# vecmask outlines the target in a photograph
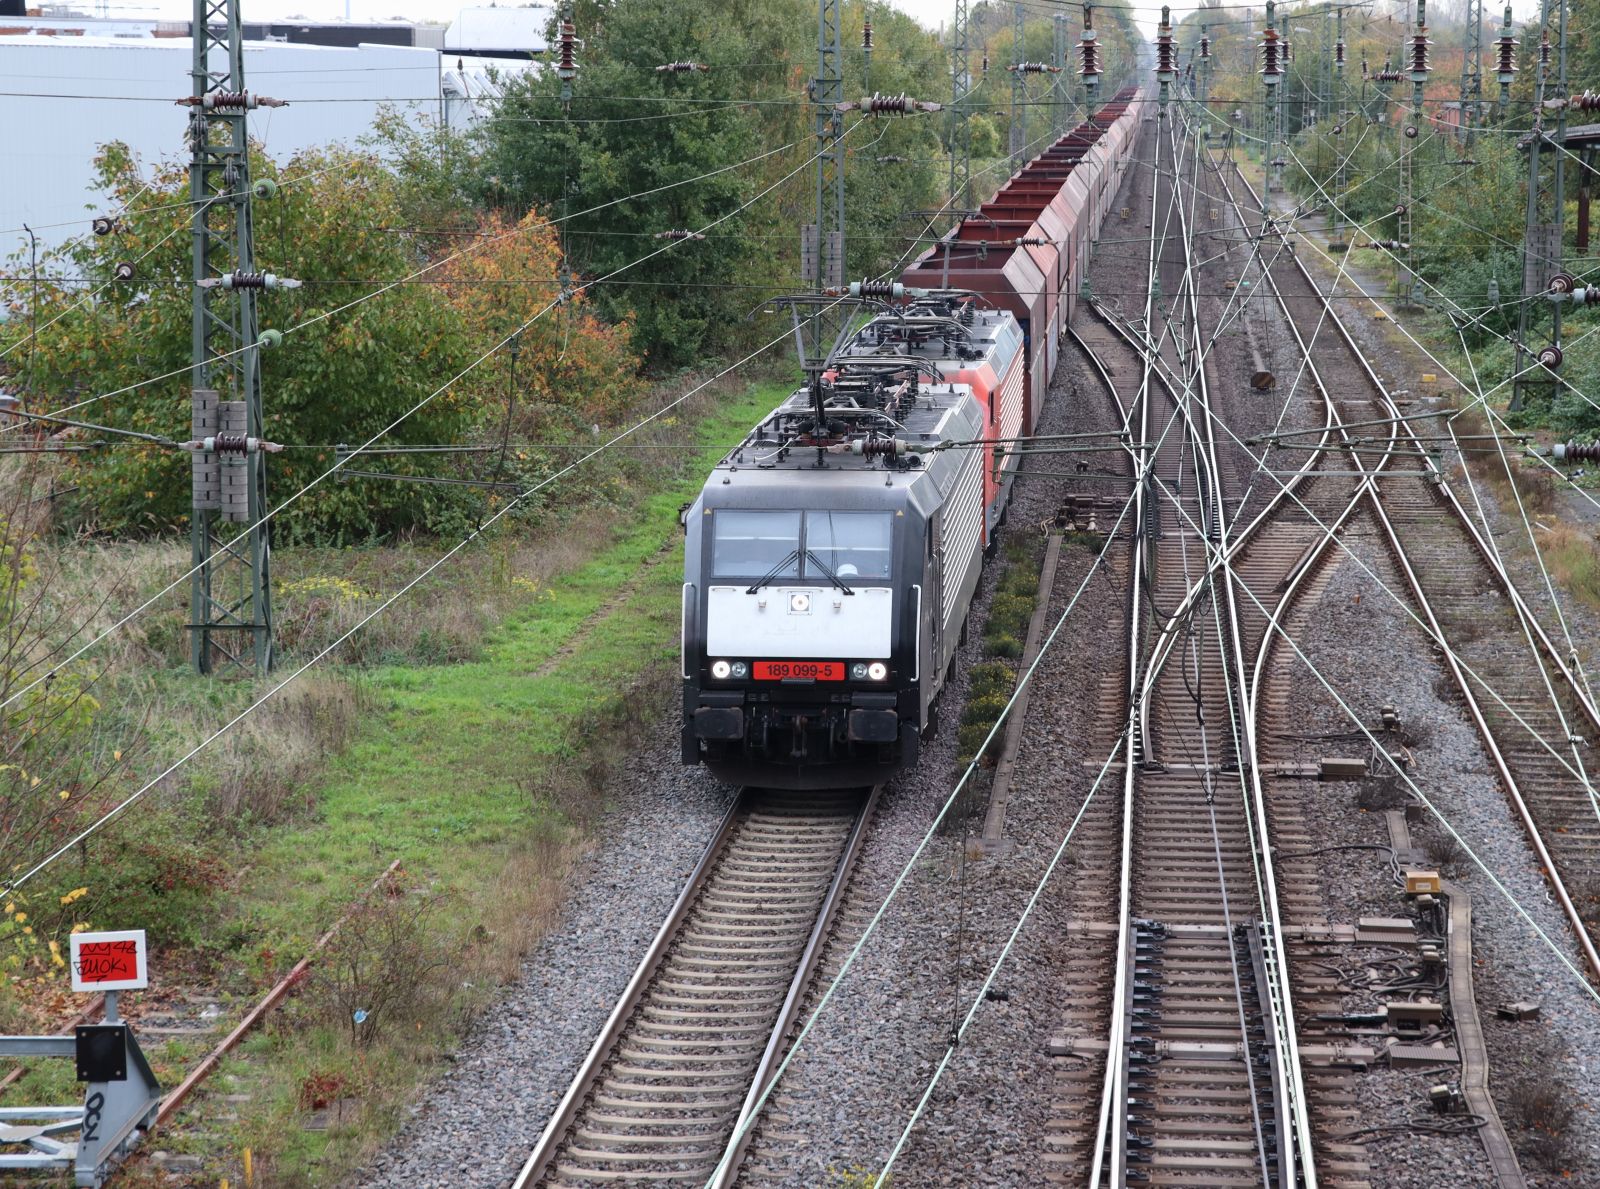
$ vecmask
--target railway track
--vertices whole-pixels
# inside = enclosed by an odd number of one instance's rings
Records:
[[[1257,649],[1248,718],[1284,739],[1295,731],[1286,714],[1289,682],[1275,656],[1291,652],[1279,634],[1266,635],[1269,618],[1292,635],[1305,626],[1305,608],[1338,552],[1334,543],[1353,520],[1375,521],[1437,638],[1440,623],[1395,526],[1397,505],[1417,519],[1438,575],[1457,574],[1472,566],[1473,544],[1483,545],[1448,488],[1441,500],[1432,461],[1313,281],[1291,252],[1275,258],[1264,251],[1258,259],[1260,286],[1272,294],[1298,347],[1310,385],[1326,407],[1340,450],[1315,456],[1348,459],[1355,490],[1332,505],[1318,496],[1331,486],[1326,478],[1307,481],[1305,466],[1290,487],[1300,487],[1276,528],[1312,538],[1292,571],[1265,598],[1258,583],[1247,616]],[[1297,927],[1290,946],[1301,1010],[1312,1022],[1307,1041],[1324,1041],[1323,1053],[1348,1052],[1351,1035],[1339,1025],[1344,987],[1327,973],[1344,961],[1315,898],[1302,895],[1293,907]],[[1324,1185],[1367,1186],[1372,1167],[1364,1148],[1347,1137],[1359,1133],[1349,1080],[1334,1061],[1323,1061],[1307,1076],[1307,1089],[1321,1122],[1318,1143]],[[1479,1072],[1468,1103],[1478,1117],[1486,1171],[1500,1187],[1522,1186],[1525,1180]],[[1345,352],[1341,368],[1320,364],[1301,327],[1320,326],[1329,319]],[[1290,861],[1294,884],[1304,892],[1317,882],[1309,837]],[[1560,669],[1560,659],[1520,606],[1517,623],[1531,648],[1527,659],[1539,664],[1541,645]],[[1222,172],[1214,169],[1219,198],[1242,229],[1250,222]],[[1269,774],[1275,816],[1293,815],[1300,799]],[[1362,449],[1361,432],[1376,413],[1386,426],[1387,440],[1376,452]],[[1441,973],[1433,985],[1435,996],[1471,995],[1471,987],[1447,983]],[[1302,286],[1303,303],[1292,304],[1279,280],[1286,273]],[[1473,709],[1486,744],[1499,765],[1497,746],[1481,715]],[[1514,608],[1520,600],[1502,569],[1498,574]],[[1446,656],[1453,674],[1465,690],[1465,674]],[[1415,957],[1402,948],[1400,960],[1415,970]],[[1473,1061],[1488,1061],[1477,1039]],[[1294,845],[1279,829],[1274,836]]]
[[[1263,1184],[1294,1176],[1309,1146],[1265,820],[1251,784],[1253,735],[1238,728],[1245,642],[1228,583],[1215,581],[1217,547],[1243,565],[1247,545],[1271,519],[1265,511],[1237,538],[1229,538],[1227,492],[1235,479],[1218,460],[1203,370],[1193,369],[1199,325],[1190,285],[1189,224],[1193,214],[1167,184],[1167,211],[1176,234],[1155,234],[1148,272],[1150,298],[1142,322],[1122,327],[1112,318],[1082,338],[1108,391],[1127,398],[1129,420],[1139,424],[1137,465],[1151,475],[1148,492],[1136,492],[1138,531],[1129,545],[1126,688],[1115,713],[1127,716],[1123,745],[1118,924],[1086,940],[1082,984],[1071,989],[1068,1023],[1088,1061],[1058,1075],[1048,1160],[1058,1183]],[[1084,1091],[1098,1065],[1100,1117],[1092,1121],[1067,1099]],[[1089,1020],[1109,981],[1108,1028],[1097,1046]],[[1296,560],[1279,548],[1255,569],[1276,581]],[[1168,323],[1155,294],[1176,293],[1189,312]],[[1159,191],[1152,202],[1158,221],[1164,205]],[[1169,146],[1174,176],[1181,163]]]
[[[728,813],[517,1178],[515,1189],[609,1184],[704,1185],[723,1164],[730,1183],[742,1144],[730,1145],[781,1053],[857,856],[880,790],[822,793],[744,790]]]
[[[1448,409],[1438,411],[1436,420],[1403,414],[1303,264],[1287,251],[1268,268],[1268,282],[1306,358],[1309,375],[1347,420],[1367,427],[1380,419],[1383,430],[1344,431],[1347,457],[1358,475],[1371,476],[1364,489],[1383,538],[1405,582],[1425,629],[1440,643],[1444,662],[1485,745],[1491,763],[1571,927],[1580,957],[1593,978],[1600,979],[1600,956],[1593,928],[1576,907],[1568,887],[1600,879],[1600,800],[1596,794],[1592,740],[1600,736],[1600,715],[1573,671],[1571,660],[1549,637],[1511,579],[1492,541],[1473,521],[1449,480],[1423,445],[1419,425],[1445,436]],[[1325,323],[1333,330],[1307,340],[1298,328]]]

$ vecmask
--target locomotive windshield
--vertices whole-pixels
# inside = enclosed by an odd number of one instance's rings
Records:
[[[712,558],[713,571],[718,577],[832,580],[832,574],[845,579],[888,579],[891,569],[892,515],[886,512],[818,511],[801,512],[718,509],[714,515]]]
[[[806,514],[806,551],[842,578],[889,578],[890,572],[892,523],[890,514],[879,512],[855,512],[813,511]]]

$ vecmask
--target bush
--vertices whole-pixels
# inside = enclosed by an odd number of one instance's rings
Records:
[[[1015,686],[1015,675],[1010,665],[997,661],[989,661],[973,666],[969,671],[969,698],[974,700],[996,695],[1008,698]]]
[[[333,1027],[347,1036],[353,1048],[368,1048],[384,1030],[400,1023],[420,1022],[434,1017],[449,997],[449,971],[457,958],[440,919],[444,897],[425,890],[408,888],[403,879],[391,879],[350,912],[312,970],[307,1003]]]
[[[979,724],[994,724],[1004,712],[1008,704],[1009,698],[998,693],[984,696],[970,698],[963,709],[962,718],[963,725]]]
[[[968,723],[959,728],[957,737],[959,754],[963,757],[961,761],[964,766],[984,743],[992,727],[992,723]]]
[[[1025,635],[1034,611],[1034,598],[1002,593],[994,597],[985,631],[999,630],[1016,635]]]
[[[1013,635],[1003,633],[994,635],[985,635],[985,646],[990,656],[1014,659],[1019,658],[1023,651],[1023,643]]]

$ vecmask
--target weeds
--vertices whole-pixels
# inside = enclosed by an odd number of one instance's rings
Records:
[[[1448,876],[1457,874],[1465,857],[1465,851],[1459,840],[1452,834],[1441,831],[1433,836],[1426,845],[1426,854],[1434,869]]]
[[[1501,1094],[1500,1103],[1506,1122],[1521,1132],[1519,1149],[1546,1172],[1557,1173],[1574,1167],[1577,1156],[1572,1129],[1577,1110],[1569,1091],[1548,1079],[1555,1053],[1546,1053],[1551,1060],[1540,1060],[1537,1053],[1525,1076]]]
[[[349,913],[313,968],[304,997],[312,1011],[334,1028],[343,1030],[352,1048],[367,1050],[384,1032],[398,1025],[436,1017],[449,1000],[453,980],[446,976],[456,960],[456,945],[444,939],[449,935],[442,925],[445,898],[427,889],[408,887],[403,879],[390,879]]]
[[[1387,811],[1401,808],[1409,798],[1398,777],[1392,775],[1370,779],[1359,785],[1356,795],[1357,808],[1371,812]]]

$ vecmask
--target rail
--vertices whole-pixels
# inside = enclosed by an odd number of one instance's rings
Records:
[[[1600,955],[1573,900],[1505,754],[1491,728],[1482,705],[1452,648],[1440,648],[1443,660],[1460,691],[1500,781],[1592,974],[1600,980]],[[1480,559],[1516,608],[1520,619],[1538,642],[1533,648],[1536,664],[1541,650],[1556,666],[1596,730],[1600,732],[1600,719],[1593,718],[1594,707],[1524,603],[1505,569],[1492,559],[1465,510],[1443,482],[1437,485],[1451,510],[1477,544]],[[1432,637],[1443,644],[1447,638],[1408,552],[1386,510],[1377,485],[1378,469],[1366,467],[1358,452],[1351,450],[1357,468],[1367,476],[1363,484],[1385,539]],[[1408,420],[1402,417],[1392,397],[1302,262],[1289,253],[1302,279],[1323,302],[1325,314],[1360,367],[1381,406],[1399,429],[1390,433],[1392,442],[1404,431],[1426,471],[1442,479],[1433,459],[1422,449]],[[1308,347],[1290,315],[1284,298],[1275,281],[1270,285],[1320,389],[1322,382]],[[1237,178],[1259,206],[1260,198],[1234,166]]]

